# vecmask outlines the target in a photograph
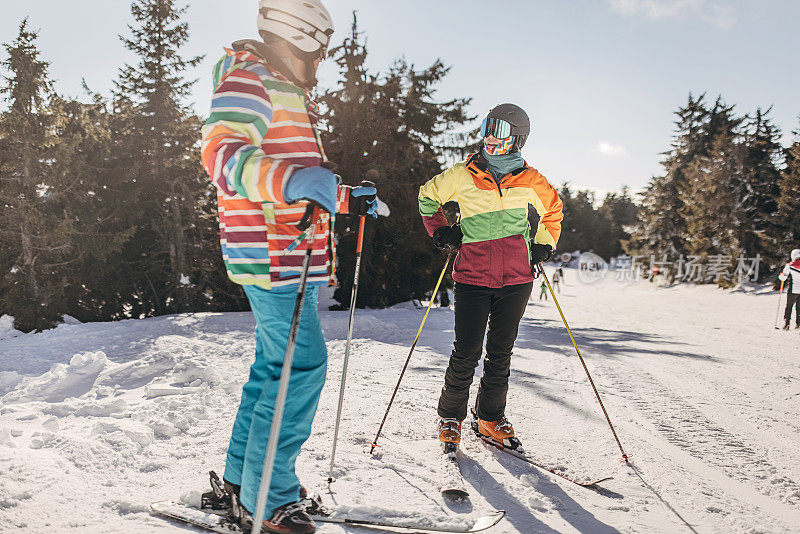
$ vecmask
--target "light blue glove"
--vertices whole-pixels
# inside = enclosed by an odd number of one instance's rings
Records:
[[[329,170],[321,167],[309,167],[295,170],[290,176],[284,190],[284,197],[287,203],[292,203],[302,199],[313,201],[331,214],[335,213],[336,208],[338,184],[339,180],[337,176]]]
[[[350,213],[359,216],[371,216],[377,219],[377,188],[370,186],[359,186],[352,189],[350,193]]]

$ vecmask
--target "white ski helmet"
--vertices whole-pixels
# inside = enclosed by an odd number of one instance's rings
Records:
[[[800,249],[794,249],[793,251],[792,249],[790,256],[793,262],[794,261],[800,259]]]
[[[327,49],[331,35],[335,32],[330,14],[320,0],[260,0],[259,6],[258,29],[263,38],[265,33],[280,37],[293,45],[305,53],[316,53]]]

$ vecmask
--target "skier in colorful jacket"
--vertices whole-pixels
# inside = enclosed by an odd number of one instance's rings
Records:
[[[520,321],[531,293],[536,265],[551,258],[561,233],[562,203],[557,193],[544,176],[525,162],[520,153],[530,133],[530,121],[525,111],[515,105],[506,103],[496,106],[488,113],[481,126],[482,150],[434,177],[419,189],[419,209],[426,228],[438,248],[458,250],[453,270],[455,285],[455,340],[438,405],[440,441],[457,444],[460,440],[461,422],[465,419],[474,370],[481,357],[484,337],[486,333],[486,355],[483,374],[475,405],[477,428],[483,435],[509,446],[519,446],[513,427],[505,415],[511,356]],[[458,202],[462,219],[459,224],[449,226],[440,207],[450,201]],[[532,240],[528,216],[528,205],[533,205],[541,218]]]
[[[249,533],[252,524],[278,386],[303,260],[308,247],[312,247],[308,286],[298,332],[288,394],[271,481],[262,528],[269,532],[313,532],[316,526],[299,502],[301,488],[293,466],[303,443],[307,440],[326,373],[327,351],[317,312],[318,287],[334,277],[333,239],[330,234],[336,212],[375,216],[376,190],[371,187],[344,187],[328,168],[317,127],[316,107],[307,94],[316,84],[316,70],[324,57],[333,28],[330,14],[319,0],[260,0],[258,26],[262,40],[236,41],[214,68],[214,92],[210,115],[203,128],[202,161],[217,190],[222,252],[229,278],[244,287],[256,321],[255,360],[244,388],[229,443],[224,479],[226,488],[233,496],[234,513]],[[324,209],[311,245],[297,226],[311,201]]]
[[[785,281],[791,276],[791,283],[787,291],[787,301],[784,316],[785,321],[784,328],[787,331],[790,327],[791,318],[793,307],[795,310],[795,328],[800,328],[800,249],[795,249],[791,251],[791,262],[786,265],[779,276],[780,281]]]

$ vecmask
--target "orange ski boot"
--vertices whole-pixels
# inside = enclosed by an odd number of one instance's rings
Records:
[[[439,440],[444,444],[448,443],[452,443],[456,445],[460,444],[461,434],[461,421],[453,418],[443,418],[439,420],[438,429]]]
[[[481,436],[486,438],[507,449],[511,449],[519,452],[523,452],[521,443],[516,436],[512,425],[504,416],[495,421],[489,421],[481,419],[475,416],[475,422],[472,428]]]

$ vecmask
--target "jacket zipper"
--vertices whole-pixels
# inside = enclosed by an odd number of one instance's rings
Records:
[[[495,184],[500,197],[500,206],[501,210],[503,209],[502,204],[502,196],[503,198],[502,190],[499,183],[492,178],[483,177],[486,180],[488,180]],[[504,270],[504,258],[501,253],[500,262],[500,277],[499,281],[502,286],[502,274]],[[489,262],[491,266],[492,263],[492,253],[490,247],[490,257]]]
[[[484,177],[484,181],[485,180],[492,182],[497,188],[498,192],[501,198],[503,196],[501,188],[499,183],[492,179]]]

